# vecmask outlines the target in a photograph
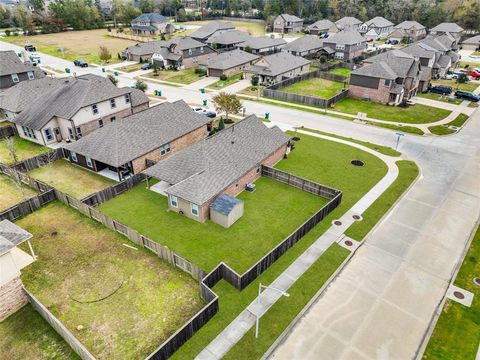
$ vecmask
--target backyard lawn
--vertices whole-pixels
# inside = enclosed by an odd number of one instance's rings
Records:
[[[340,68],[335,68],[328,71],[328,73],[332,73],[333,74],[342,76],[349,77],[352,71],[351,69],[342,67],[338,67]]]
[[[75,210],[55,201],[16,223],[33,234],[32,245],[38,257],[37,261],[22,270],[21,278],[26,288],[56,316],[86,347],[96,358],[103,359],[133,359],[144,358],[177,330],[205,304],[199,297],[198,282],[185,273],[160,260],[157,256],[145,249],[133,249],[124,245],[135,245],[119,234],[84,216]]]
[[[237,74],[227,78],[226,80],[220,80],[211,85],[210,85],[207,87],[213,89],[217,90],[220,90],[241,80],[242,78],[242,73],[238,73],[240,74]]]
[[[32,305],[28,304],[0,323],[0,353],[3,359],[22,359],[51,360],[56,359],[61,360],[80,359],[67,343],[57,333],[34,309]]]
[[[473,293],[474,295],[471,307],[467,307],[454,301],[447,299],[442,312],[427,346],[424,354],[423,359],[437,359],[454,360],[475,359],[477,354],[480,342],[480,287],[473,283],[473,279],[480,276],[480,228],[477,228],[477,232],[473,239],[469,250],[465,257],[462,266],[453,284]]]
[[[405,107],[401,107],[389,106],[369,101],[364,101],[359,99],[347,98],[337,102],[333,110],[356,115],[359,112],[366,113],[368,117],[381,120],[404,123],[416,124],[436,122],[443,119],[449,115],[450,111],[438,108],[417,104],[413,106]]]
[[[27,186],[18,187],[14,181],[9,177],[0,173],[0,212],[1,212],[20,202],[25,200],[37,194]]]
[[[72,164],[68,161],[62,159],[33,170],[28,173],[28,175],[39,180],[49,184],[54,187],[78,199],[82,199],[86,196],[110,186],[114,185],[116,182],[76,165]]]
[[[201,79],[198,74],[195,73],[195,68],[191,68],[177,71],[175,70],[159,70],[157,74],[154,74],[153,72],[143,75],[144,76],[156,80],[162,81],[166,81],[181,84],[189,84],[197,81]]]
[[[59,49],[63,48],[64,58],[68,60],[83,59],[87,62],[100,64],[99,53],[99,46],[104,45],[112,55],[110,63],[115,63],[120,62],[117,55],[127,47],[135,45],[136,41],[111,37],[106,29],[96,29],[94,30],[71,31],[49,34],[44,34],[32,36],[13,36],[3,37],[2,41],[9,42],[23,47],[26,43],[30,43],[35,46],[39,52],[59,57],[62,57],[62,53]]]
[[[22,161],[49,151],[52,150],[51,149],[21,138],[15,135],[14,140],[16,151],[18,161]],[[13,158],[8,148],[6,139],[0,139],[0,163],[8,165],[12,165],[15,163]]]
[[[166,246],[194,263],[207,272],[223,261],[233,267],[240,275],[323,206],[328,201],[321,198],[267,178],[262,178],[256,181],[257,189],[254,193],[244,192],[238,196],[245,202],[245,214],[231,228],[226,229],[209,221],[203,224],[176,213],[168,211],[168,202],[166,197],[147,189],[144,183],[125,193],[101,205],[100,210],[115,219],[135,229],[144,235]],[[173,229],[183,229],[180,231],[173,231]],[[254,235],[251,229],[255,229]]]
[[[296,94],[317,97],[324,99],[328,99],[340,93],[343,88],[344,90],[344,83],[340,82],[336,82],[320,78],[311,78],[306,80],[296,83],[290,85],[283,88],[279,89],[279,91]]]

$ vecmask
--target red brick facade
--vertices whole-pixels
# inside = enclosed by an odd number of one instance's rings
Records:
[[[23,288],[22,280],[18,277],[0,287],[0,321],[4,320],[4,319],[15,312],[28,303],[28,299]]]
[[[100,120],[104,121],[103,122],[103,126],[107,125],[111,123],[111,118],[115,116],[115,120],[117,120],[123,118],[132,114],[132,108],[128,108],[121,111],[114,113],[108,115],[101,118],[99,118],[78,126],[80,128],[82,136],[88,135],[90,133],[94,131],[100,127]]]
[[[357,98],[362,99],[368,97],[371,101],[385,104],[389,102],[390,95],[390,91],[389,86],[385,86],[383,80],[380,80],[378,88],[376,89],[369,88],[350,84],[348,89],[348,93],[349,97]]]

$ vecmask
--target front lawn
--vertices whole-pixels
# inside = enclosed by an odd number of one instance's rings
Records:
[[[37,261],[22,270],[21,278],[26,288],[56,316],[86,347],[98,359],[133,359],[144,358],[155,349],[177,330],[205,304],[199,297],[198,282],[185,273],[160,260],[157,256],[145,249],[126,247],[135,245],[119,234],[108,229],[101,224],[82,215],[77,211],[56,201],[16,222],[20,226],[33,234],[32,245],[38,257]]]
[[[49,184],[54,187],[78,199],[81,199],[93,193],[115,184],[116,182],[81,167],[73,164],[66,160],[62,159],[33,170],[28,173],[28,175],[39,180]]]
[[[447,86],[451,86],[453,89],[453,91],[457,90],[468,91],[472,92],[472,91],[476,90],[476,88],[480,86],[480,82],[469,81],[466,83],[460,84],[455,81],[457,80],[452,80],[440,79],[438,80],[432,80],[431,82],[432,86],[441,85]]]
[[[36,195],[35,191],[26,186],[18,184],[13,180],[9,177],[0,173],[0,212],[1,212],[35,195]]]
[[[200,80],[200,76],[195,73],[195,68],[191,68],[177,71],[175,70],[159,70],[156,74],[153,72],[144,75],[142,76],[157,80],[171,82],[181,84],[190,84],[199,80]]]
[[[449,96],[447,96],[443,95],[429,92],[423,93],[420,92],[416,95],[419,97],[425,98],[438,101],[455,104],[460,104],[464,100],[453,97],[451,100]]]
[[[100,210],[115,219],[135,229],[144,235],[166,246],[194,263],[207,272],[223,260],[241,274],[268,252],[324,205],[328,201],[289,186],[267,178],[261,178],[256,182],[257,188],[254,193],[244,192],[237,196],[245,202],[245,211],[243,217],[230,228],[226,229],[212,222],[200,223],[174,212],[168,211],[168,201],[166,197],[147,189],[145,184],[141,184],[129,191],[101,205]]]
[[[316,97],[324,99],[328,99],[336,95],[341,92],[344,88],[345,84],[341,82],[336,82],[320,78],[311,78],[306,80],[292,84],[283,88],[279,89],[279,91],[296,94],[309,96]]]
[[[457,130],[450,128],[449,127],[449,126],[462,127],[464,123],[468,120],[468,116],[464,114],[459,114],[454,120],[447,124],[430,127],[429,128],[430,132],[436,135],[446,135],[451,134],[456,132]]]
[[[473,239],[469,250],[465,257],[459,272],[456,277],[454,285],[474,293],[473,301],[471,307],[467,307],[454,301],[447,299],[439,319],[425,351],[423,359],[437,359],[454,360],[475,359],[478,352],[480,341],[480,287],[473,283],[473,279],[480,276],[480,228],[478,228]]]
[[[390,106],[369,101],[365,101],[358,99],[350,98],[346,98],[337,102],[333,110],[355,115],[359,112],[366,113],[368,117],[376,119],[402,123],[417,124],[436,122],[445,118],[450,114],[450,111],[420,104],[406,107]]]
[[[332,73],[333,74],[342,76],[347,77],[349,77],[352,71],[353,70],[349,68],[339,67],[340,68],[335,68],[328,71],[328,73]]]
[[[14,140],[17,158],[19,162],[36,156],[49,151],[52,149],[50,149],[19,137],[15,135]],[[0,163],[7,165],[13,165],[15,162],[8,148],[6,139],[0,139]]]
[[[77,355],[63,339],[36,311],[29,303],[0,323],[0,353],[4,359],[35,359],[39,360],[56,359],[75,360],[80,358]]]
[[[210,85],[207,87],[213,89],[217,90],[220,90],[241,80],[243,75],[244,74],[241,73],[237,74],[227,78],[226,80],[220,80],[211,85]]]
[[[137,63],[133,64],[116,68],[117,69],[121,71],[129,73],[132,72],[136,71],[141,70],[141,68],[143,64],[141,63]]]

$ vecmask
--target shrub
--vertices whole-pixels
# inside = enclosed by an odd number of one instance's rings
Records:
[[[220,80],[223,81],[227,80],[227,76],[224,74],[223,73],[220,77]]]
[[[207,74],[207,70],[200,68],[196,68],[195,70],[195,74],[198,74],[199,76],[203,76]]]
[[[259,76],[257,75],[253,75],[251,79],[251,81],[252,87],[253,85],[255,87],[259,85]]]
[[[225,125],[223,117],[221,117],[219,123],[217,130],[218,131],[220,131],[224,129],[225,127]]]
[[[5,29],[5,34],[6,36],[10,36],[11,34],[11,32],[8,28],[6,31]]]

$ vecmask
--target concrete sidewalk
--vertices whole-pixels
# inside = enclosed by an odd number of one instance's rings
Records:
[[[361,214],[391,185],[398,175],[398,169],[395,163],[400,158],[388,157],[361,145],[330,137],[304,131],[298,131],[301,133],[338,142],[359,148],[381,158],[388,165],[388,172],[374,187],[340,218],[341,226],[333,225],[321,236],[279,276],[269,285],[285,292],[296,282],[333,243],[338,242],[348,227],[355,222],[353,215]],[[256,297],[245,310],[233,321],[198,355],[196,359],[209,360],[221,359],[255,324],[257,314],[261,316],[282,296],[278,291],[268,289],[262,292],[259,303]]]

